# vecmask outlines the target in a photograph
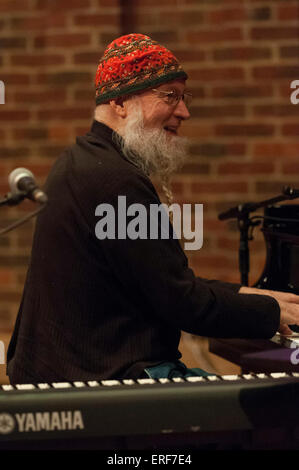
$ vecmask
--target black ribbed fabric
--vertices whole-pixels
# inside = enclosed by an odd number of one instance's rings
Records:
[[[94,212],[100,203],[110,203],[116,208],[118,195],[126,196],[128,205],[139,202],[147,206],[161,203],[151,181],[136,167],[121,155],[112,140],[112,130],[100,122],[94,122],[90,133],[77,139],[76,144],[66,150],[53,166],[45,187],[49,200],[47,208],[39,215],[36,226],[30,265],[14,333],[8,351],[8,373],[12,383],[23,382],[78,380],[139,377],[145,367],[181,358],[178,348],[181,330],[204,336],[218,337],[266,338],[272,336],[278,328],[280,312],[278,302],[267,296],[237,294],[239,285],[204,280],[195,277],[177,240],[124,239],[100,240],[95,236],[95,226],[99,219]]]

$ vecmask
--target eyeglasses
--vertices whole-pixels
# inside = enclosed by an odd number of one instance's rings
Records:
[[[158,97],[162,99],[169,105],[172,106],[177,106],[180,100],[182,99],[187,108],[189,107],[192,101],[192,94],[190,93],[184,93],[180,95],[175,91],[164,91],[156,89],[152,89],[153,92],[157,93]]]

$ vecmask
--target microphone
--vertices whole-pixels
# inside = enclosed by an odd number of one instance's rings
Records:
[[[22,193],[28,198],[35,202],[42,204],[46,203],[48,199],[47,195],[37,186],[34,176],[31,171],[25,168],[17,168],[11,172],[8,179],[12,194],[15,195]]]

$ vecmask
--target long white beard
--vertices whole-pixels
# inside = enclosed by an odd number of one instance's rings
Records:
[[[148,175],[157,175],[164,179],[168,177],[182,166],[187,156],[187,147],[188,139],[170,134],[162,128],[153,129],[144,127],[142,110],[138,102],[132,99],[132,107],[131,116],[121,134],[114,133],[113,137],[120,147],[124,156],[137,165],[142,171]]]

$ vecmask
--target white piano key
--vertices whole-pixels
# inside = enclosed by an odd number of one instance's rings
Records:
[[[246,380],[248,380],[255,379],[254,375],[249,373],[250,374],[242,374],[242,377]]]
[[[72,387],[71,383],[67,382],[60,382],[56,383],[52,383],[52,387],[56,389],[70,388]]]
[[[212,382],[217,381],[221,380],[220,379],[218,376],[214,375],[210,375],[206,377],[206,379]]]
[[[288,377],[288,374],[284,372],[273,372],[275,373],[270,373],[270,376],[275,379],[280,378]]]
[[[121,385],[120,381],[116,380],[105,380],[101,381],[101,384],[105,386],[117,386]]]
[[[16,388],[19,390],[30,390],[35,389],[35,386],[32,384],[16,384]]]
[[[134,380],[132,379],[123,379],[122,382],[124,385],[134,385],[136,384]]]
[[[257,378],[261,379],[265,379],[269,377],[264,373],[258,373],[256,374]]]
[[[186,380],[189,382],[193,382],[191,383],[198,382],[206,382],[206,379],[204,377],[200,376],[193,376],[191,377],[186,377]]]
[[[167,378],[159,378],[158,381],[163,384],[172,382]]]
[[[299,372],[292,372],[292,376],[297,377],[298,379],[299,375]]]
[[[137,382],[142,385],[150,384],[154,384],[157,382],[153,379],[149,378],[145,378],[143,379],[137,379]]]
[[[220,377],[224,380],[232,381],[239,380],[239,376],[237,375],[224,375]]]
[[[172,381],[176,383],[185,383],[185,380],[183,378],[179,377],[176,377],[172,378]]]
[[[86,386],[86,384],[84,382],[80,381],[76,381],[72,383],[74,384],[73,385],[77,388],[87,387]]]
[[[11,385],[2,385],[2,389],[5,391],[10,391],[14,390],[14,387]]]
[[[87,383],[89,387],[97,387],[99,386],[99,382],[95,381],[88,381]]]
[[[47,383],[38,383],[37,385],[39,389],[44,390],[42,389],[47,389],[51,388],[49,384]]]

